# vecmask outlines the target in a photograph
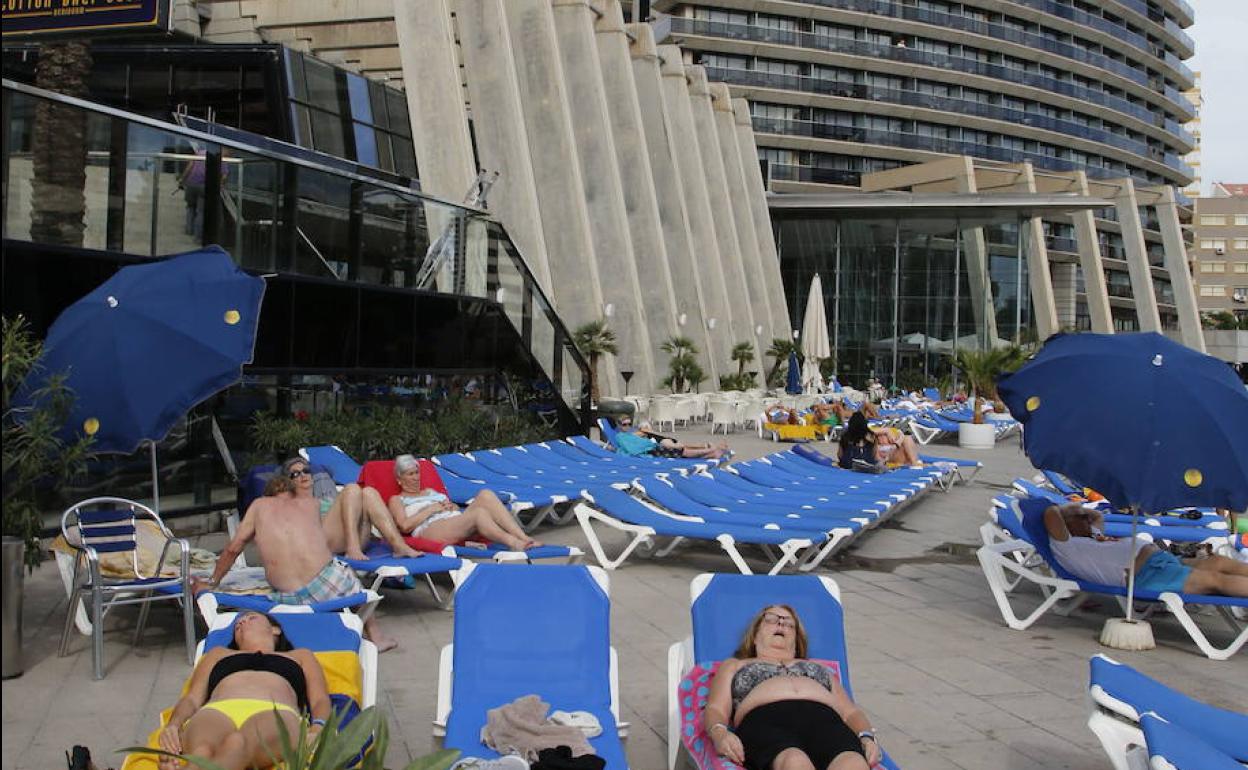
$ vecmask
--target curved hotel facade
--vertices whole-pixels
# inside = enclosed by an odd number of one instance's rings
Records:
[[[840,196],[828,195],[820,212],[773,194],[772,209],[791,314],[798,319],[812,272],[824,271],[824,285],[835,284],[828,310],[838,329],[843,370],[889,375],[910,367],[932,373],[931,346],[950,348],[962,337],[1019,339],[1067,328],[1100,330],[1178,330],[1184,319],[1191,278],[1172,277],[1170,267],[1188,267],[1176,216],[1187,201],[1178,193],[1195,174],[1183,159],[1196,143],[1184,126],[1195,112],[1185,95],[1195,77],[1183,60],[1193,55],[1192,8],[1183,0],[849,0],[693,2],[659,0],[655,36],[681,46],[689,59],[750,104],[759,154],[773,193],[891,192],[896,206],[865,215]],[[1042,216],[1007,206],[996,194],[1083,196],[1081,208]],[[979,196],[975,215],[952,199],[941,203],[930,195]],[[937,220],[914,212],[914,205],[946,206]]]

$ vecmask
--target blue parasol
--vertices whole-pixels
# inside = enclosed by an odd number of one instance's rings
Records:
[[[1016,372],[999,377],[999,393],[1012,415],[1024,425],[1023,449],[1035,467],[1059,471],[1095,489],[1117,507],[1130,508],[1133,514],[1156,512],[1184,506],[1205,506],[1234,510],[1248,508],[1248,392],[1224,362],[1174,342],[1157,333],[1107,334],[1061,334],[1050,338],[1036,356]],[[1109,621],[1101,641],[1111,646],[1152,647],[1150,631],[1145,644],[1118,638]],[[1130,625],[1134,582],[1134,559],[1128,567],[1127,621]]]
[[[789,357],[788,364],[786,386],[785,390],[787,394],[796,395],[802,393],[802,388],[800,378],[800,366],[796,352],[791,352]]]
[[[251,362],[265,283],[239,269],[224,250],[214,246],[158,261],[128,266],[63,312],[49,330],[41,363],[42,376],[63,371],[76,399],[63,436],[72,440],[83,434],[94,436],[93,451],[131,453],[144,441],[152,442],[154,475],[154,446],[190,408],[241,378],[241,366]],[[40,385],[32,381],[27,393]]]

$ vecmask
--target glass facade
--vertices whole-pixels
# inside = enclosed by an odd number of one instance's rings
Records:
[[[988,281],[973,280],[976,247],[967,244],[974,232],[957,217],[889,216],[837,213],[777,217],[775,229],[790,317],[803,318],[813,275],[820,273],[837,374],[843,382],[860,383],[871,377],[912,388],[951,373],[950,355],[961,349],[1035,340],[1026,263],[1028,243],[1018,244],[1019,225],[1015,222],[984,227]]]

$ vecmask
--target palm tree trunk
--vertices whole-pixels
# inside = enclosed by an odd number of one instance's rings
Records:
[[[591,403],[597,404],[599,400],[598,369],[598,355],[590,354],[590,377]]]
[[[86,204],[85,197],[87,157],[86,112],[40,100],[36,107],[33,126],[34,132],[31,229],[31,241],[81,247],[84,241]],[[35,77],[35,86],[70,96],[85,97],[92,64],[90,45],[82,41],[68,41],[41,45]]]

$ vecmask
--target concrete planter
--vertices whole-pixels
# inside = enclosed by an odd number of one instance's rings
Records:
[[[961,423],[959,427],[959,446],[968,449],[992,449],[995,445],[995,427],[989,422],[981,424]]]
[[[22,604],[24,581],[24,541],[16,537],[4,536],[0,548],[2,574],[0,578],[0,660],[3,680],[20,676],[24,669],[22,650]]]

